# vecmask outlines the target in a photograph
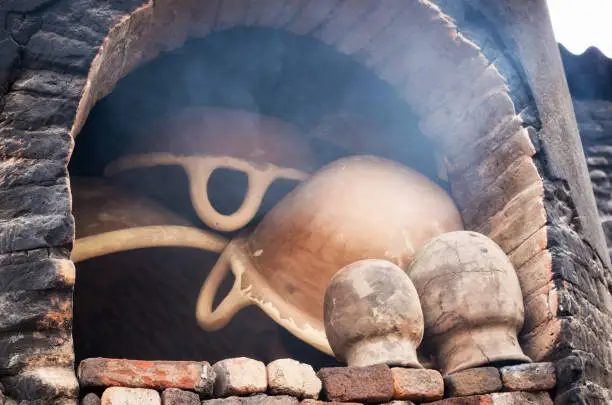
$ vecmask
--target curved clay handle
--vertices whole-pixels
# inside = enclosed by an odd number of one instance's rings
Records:
[[[102,234],[89,236],[75,240],[70,259],[75,263],[99,256],[130,250],[155,247],[189,247],[201,249],[213,252],[221,252],[228,243],[224,238],[199,229],[185,226],[164,225],[160,226],[148,226],[124,229],[107,232]]]
[[[231,243],[225,250],[211,271],[201,289],[196,306],[196,318],[200,326],[207,331],[214,331],[223,328],[239,310],[253,303],[241,293],[240,285],[241,281],[239,275],[235,275],[235,280],[231,290],[216,308],[212,309],[213,301],[220,285],[227,275],[232,266],[231,260],[232,256],[232,249]]]
[[[181,156],[165,153],[154,153],[146,155],[134,155],[121,158],[108,165],[105,172],[108,177],[122,171],[138,167],[179,164],[183,166],[189,177],[192,204],[201,220],[210,227],[219,231],[231,232],[240,229],[249,223],[255,216],[261,205],[264,195],[272,183],[279,178],[283,178],[291,180],[303,180],[308,177],[308,174],[295,169],[278,167],[270,164],[265,167],[257,167],[247,161],[229,156]],[[242,171],[246,173],[248,177],[247,193],[241,205],[233,214],[225,215],[220,213],[211,205],[208,193],[208,182],[213,172],[221,168]]]
[[[265,194],[270,185],[278,176],[274,167],[263,169],[256,168],[243,161],[237,162],[233,159],[215,159],[192,160],[185,166],[189,174],[191,198],[194,208],[204,223],[216,230],[228,232],[237,230],[248,224],[255,216],[260,207]],[[208,193],[208,182],[213,172],[219,168],[238,169],[245,172],[248,178],[247,192],[241,205],[234,213],[227,215],[219,213],[211,204]]]

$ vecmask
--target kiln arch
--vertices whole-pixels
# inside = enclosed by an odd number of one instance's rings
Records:
[[[550,255],[546,250],[546,215],[543,203],[544,190],[542,180],[532,159],[535,149],[515,110],[503,78],[476,46],[460,34],[452,22],[433,4],[427,1],[335,1],[315,0],[308,2],[272,0],[262,2],[233,0],[201,1],[150,1],[125,17],[110,30],[91,66],[71,131],[73,137],[78,134],[94,104],[111,91],[120,78],[160,53],[181,46],[188,37],[203,37],[213,32],[238,27],[255,27],[285,30],[294,34],[313,37],[362,64],[392,86],[418,115],[422,132],[433,140],[445,157],[453,197],[460,209],[466,228],[484,233],[497,242],[510,257],[517,269],[524,290],[533,294],[526,297],[525,352],[532,357],[543,355],[539,347],[530,350],[530,340],[537,329],[555,316],[555,309],[541,312],[540,297],[554,294],[547,277],[531,280],[534,272],[550,274]]]

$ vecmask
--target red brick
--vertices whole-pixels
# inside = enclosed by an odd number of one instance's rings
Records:
[[[360,367],[348,367],[326,368],[321,369],[317,375],[321,380],[323,384],[323,390],[328,400],[333,401],[345,402],[349,401],[365,403],[377,403],[389,401],[393,396],[394,391],[393,382],[393,376],[388,366],[384,365],[376,365],[378,366]]]
[[[104,387],[119,386],[135,388],[148,388],[160,390],[168,388],[177,388],[196,391],[206,395],[211,394],[215,378],[214,373],[208,362],[162,361],[145,361],[98,358],[91,358],[82,361],[79,365],[78,376],[82,386],[89,387]]]

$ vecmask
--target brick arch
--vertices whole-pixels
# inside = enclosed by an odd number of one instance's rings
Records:
[[[265,27],[313,37],[362,64],[393,87],[418,115],[422,132],[433,140],[445,157],[453,196],[460,209],[466,228],[484,233],[497,242],[509,256],[517,269],[525,297],[526,317],[523,340],[528,355],[539,358],[547,353],[540,343],[538,331],[556,316],[556,296],[551,283],[551,258],[547,250],[546,219],[543,182],[532,159],[535,149],[515,110],[504,80],[492,63],[488,61],[477,46],[464,37],[438,7],[426,0],[412,1],[386,0],[313,0],[308,2],[295,0],[222,0],[208,1],[186,0],[159,0],[144,5],[122,18],[108,33],[91,65],[71,131],[73,137],[78,134],[94,104],[111,91],[119,79],[160,53],[180,46],[190,37],[203,37],[211,33],[236,27]]]

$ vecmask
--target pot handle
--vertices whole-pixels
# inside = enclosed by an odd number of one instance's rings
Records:
[[[270,165],[263,168],[256,167],[245,161],[229,157],[216,157],[207,159],[190,160],[185,165],[190,178],[190,188],[192,203],[196,211],[204,223],[217,230],[228,232],[237,230],[248,224],[255,216],[260,207],[265,194],[272,183],[279,178],[285,178],[295,180],[304,180],[308,175],[295,169],[285,169]],[[234,213],[227,215],[221,214],[211,205],[208,194],[208,182],[213,172],[217,169],[222,167],[245,172],[248,178],[247,192],[241,205]]]
[[[196,318],[200,326],[207,331],[214,331],[223,328],[237,312],[247,306],[251,305],[252,301],[242,295],[240,287],[240,277],[236,275],[234,283],[230,291],[214,310],[212,309],[213,301],[220,285],[227,275],[232,266],[232,250],[230,245],[224,251],[211,271],[201,289],[196,306]]]
[[[190,178],[190,188],[192,203],[197,213],[204,223],[213,228],[220,231],[229,232],[237,230],[243,227],[251,221],[255,216],[261,205],[264,196],[271,183],[278,177],[271,171],[261,171],[250,166],[244,167],[248,177],[247,191],[244,199],[241,205],[234,213],[227,215],[219,213],[210,202],[208,192],[208,183],[212,174],[217,168],[226,167],[235,169],[233,166],[227,165],[214,166],[204,162],[193,161],[188,164],[188,170]]]
[[[246,225],[255,217],[267,190],[274,181],[280,178],[302,181],[308,177],[307,173],[291,168],[282,168],[269,164],[264,167],[257,167],[248,161],[228,156],[184,156],[167,153],[150,153],[152,154],[126,156],[111,163],[105,169],[105,176],[112,176],[120,172],[135,168],[162,165],[182,165],[189,177],[192,204],[201,220],[210,227],[219,231],[231,232],[240,229]],[[248,184],[246,196],[241,205],[235,212],[229,215],[220,214],[211,204],[208,195],[208,183],[213,172],[221,167],[244,172],[248,175]]]

